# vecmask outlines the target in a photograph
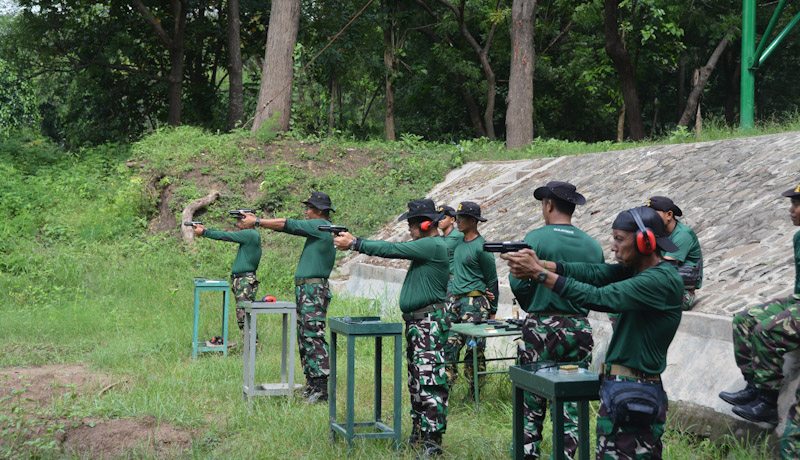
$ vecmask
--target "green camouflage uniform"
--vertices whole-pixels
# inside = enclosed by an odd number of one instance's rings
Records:
[[[458,378],[457,364],[462,348],[467,344],[467,349],[464,356],[465,365],[464,374],[470,383],[474,375],[473,362],[473,353],[477,353],[479,372],[484,372],[486,368],[485,356],[486,338],[472,338],[470,342],[466,342],[467,335],[450,333],[446,341],[445,354],[447,361],[446,371],[449,384],[453,385]],[[485,320],[489,318],[490,310],[490,304],[486,296],[462,296],[454,298],[448,306],[447,318],[452,323],[466,323],[478,320]]]
[[[244,309],[238,306],[239,301],[254,301],[259,283],[254,273],[257,271],[262,253],[259,231],[252,229],[246,229],[234,232],[228,232],[210,229],[206,229],[203,233],[204,237],[221,241],[236,242],[239,246],[232,268],[232,280],[231,289],[237,304],[236,313],[237,323],[241,331],[244,326]],[[240,274],[250,272],[254,274],[237,277],[233,275]]]
[[[318,230],[319,225],[332,225],[329,221],[322,219],[313,219],[303,220],[287,219],[283,232],[307,238],[295,274],[295,294],[297,313],[297,340],[303,371],[307,379],[327,377],[330,371],[329,358],[329,347],[325,335],[327,309],[332,296],[328,284],[328,278],[335,262],[335,249],[333,245],[333,238],[330,233]]]
[[[549,290],[527,280],[520,280],[509,275],[510,286],[521,307],[529,313],[522,327],[522,341],[518,349],[520,364],[527,364],[539,361],[570,362],[590,362],[593,343],[591,326],[585,316],[589,311],[578,307]],[[600,264],[604,261],[602,248],[599,243],[584,232],[571,225],[545,225],[528,233],[524,239],[536,252],[541,259],[555,261],[580,261]],[[547,400],[532,393],[524,392],[524,421],[523,448],[526,455],[535,457],[539,456],[539,445],[543,437],[542,431],[547,409]],[[567,458],[573,458],[577,449],[577,428],[578,408],[576,402],[564,404],[564,453]]]
[[[798,386],[795,396],[796,399],[794,404],[790,409],[787,417],[785,429],[780,441],[780,455],[782,459],[793,460],[800,458],[800,386]]]

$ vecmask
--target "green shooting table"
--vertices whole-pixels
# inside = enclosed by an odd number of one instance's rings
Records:
[[[248,404],[251,402],[250,398],[254,396],[273,395],[281,395],[293,398],[295,390],[302,385],[294,383],[296,330],[296,304],[292,302],[281,301],[273,302],[253,302],[243,301],[238,304],[244,309],[245,317],[244,325],[243,374],[243,397]],[[264,383],[259,385],[255,385],[255,353],[257,341],[257,320],[259,314],[282,314],[281,383]]]
[[[452,332],[457,333],[476,338],[482,338],[506,336],[521,336],[522,332],[518,326],[508,325],[514,329],[509,330],[505,328],[496,329],[496,324],[491,324],[483,323],[479,324],[467,323],[457,323],[451,325],[450,330]],[[476,408],[479,408],[479,375],[502,373],[507,373],[506,369],[494,370],[478,371],[478,353],[472,352],[473,362],[473,386]],[[485,360],[487,361],[516,360],[516,356],[510,357],[502,357]],[[497,322],[501,325],[506,325],[506,323]]]
[[[211,351],[222,352],[226,357],[228,348],[228,319],[229,297],[230,286],[227,280],[219,279],[194,278],[194,314],[193,325],[192,348],[192,358],[196,360],[198,351],[203,352],[209,352]],[[222,291],[223,294],[222,329],[221,335],[223,342],[221,346],[206,346],[206,341],[198,342],[199,326],[199,308],[200,292],[204,291]]]
[[[549,400],[553,432],[553,458],[564,459],[564,402],[577,401],[579,409],[578,426],[578,450],[580,459],[590,459],[589,452],[589,401],[599,399],[600,383],[599,374],[580,368],[576,371],[570,372],[563,371],[559,367],[569,364],[545,361],[510,367],[509,373],[513,386],[513,459],[520,460],[524,458],[523,446],[524,418],[524,391],[530,392]]]
[[[353,438],[377,439],[384,438],[394,438],[394,448],[398,449],[400,445],[401,429],[401,345],[403,330],[403,323],[384,323],[377,317],[346,317],[342,318],[328,318],[328,325],[331,335],[330,348],[329,415],[332,439],[336,441],[336,434],[343,435],[351,447]],[[360,337],[375,337],[374,390],[374,420],[366,422],[354,422],[355,357],[355,339]],[[382,337],[394,337],[394,395],[393,428],[381,422],[382,346]],[[347,337],[346,400],[346,417],[344,425],[336,422],[337,348],[337,336],[340,334]],[[355,427],[367,427],[375,429],[370,432],[355,433]]]

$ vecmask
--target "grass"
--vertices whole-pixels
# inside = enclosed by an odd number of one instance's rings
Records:
[[[388,441],[358,441],[351,450],[328,439],[328,405],[307,405],[298,399],[256,397],[251,411],[241,399],[241,358],[238,351],[227,357],[209,353],[191,360],[192,277],[226,278],[236,247],[222,242],[199,240],[194,251],[187,251],[175,232],[152,234],[145,232],[154,203],[146,191],[146,180],[122,164],[132,155],[151,162],[154,170],[188,186],[184,172],[210,166],[231,178],[247,159],[241,149],[252,145],[253,139],[240,134],[218,136],[183,128],[161,131],[133,146],[104,146],[70,155],[36,139],[15,138],[0,142],[0,177],[6,185],[0,192],[0,340],[6,345],[0,357],[0,367],[82,362],[120,383],[105,394],[73,394],[34,411],[19,404],[24,392],[0,402],[0,457],[63,458],[53,442],[60,427],[35,432],[36,417],[75,421],[85,417],[116,418],[148,415],[191,432],[194,440],[185,458],[414,458],[410,450],[393,451]],[[446,145],[427,143],[412,135],[392,144],[323,141],[297,153],[307,161],[331,161],[350,148],[364,149],[367,162],[316,176],[291,172],[291,181],[272,180],[273,192],[283,197],[275,213],[298,217],[301,210],[291,204],[314,186],[330,191],[345,214],[337,220],[366,236],[397,215],[409,199],[422,195],[451,169],[468,160],[575,154],[636,146],[632,144],[586,144],[539,140],[523,151],[506,152],[499,144],[478,140]],[[452,392],[445,445],[447,458],[485,459],[508,458],[511,439],[511,383],[505,376],[488,377],[479,411],[466,401],[466,383],[463,378]],[[303,239],[266,232],[262,234],[265,250],[259,270],[260,294],[293,299],[291,280]],[[716,443],[670,430],[665,436],[665,458],[768,458],[766,441],[745,442],[731,437]],[[359,340],[356,351],[356,419],[365,420],[371,415],[373,344]],[[260,381],[278,380],[279,318],[261,320],[257,375]],[[328,316],[381,315],[386,321],[401,321],[397,307],[360,299],[335,297]],[[203,294],[200,334],[202,338],[218,334],[217,297]],[[390,419],[391,347],[384,347],[384,419]],[[232,195],[206,215],[210,223],[223,226],[228,204],[245,201],[243,195]],[[408,399],[403,366],[403,434],[409,434]],[[547,454],[551,450],[549,421],[541,449]],[[130,453],[130,457],[149,457],[152,453],[143,446]],[[339,368],[343,370],[345,350],[339,342]],[[204,153],[212,158],[193,165],[192,159]],[[703,136],[722,136],[713,126]],[[26,439],[19,430],[39,433]],[[796,118],[786,129],[800,129]],[[779,129],[763,126],[759,134]],[[302,376],[298,362],[294,375]]]

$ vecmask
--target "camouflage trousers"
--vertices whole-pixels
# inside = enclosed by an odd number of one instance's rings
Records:
[[[522,342],[519,347],[519,360],[521,365],[541,361],[570,362],[590,362],[593,343],[591,326],[585,316],[538,316],[530,313],[526,318],[522,328]],[[542,433],[547,407],[547,399],[525,391],[523,408],[524,412],[524,455],[539,457],[539,445],[543,437]],[[574,457],[578,445],[577,440],[578,431],[577,427],[578,413],[577,402],[564,403],[564,437],[565,455],[570,459]]]
[[[796,322],[800,319],[798,309],[800,305],[794,297],[775,299],[755,307],[750,307],[735,315],[732,322],[734,353],[735,360],[746,381],[751,382],[764,389],[779,389],[782,378],[781,368],[784,352],[797,348],[796,343],[800,334]]]
[[[331,295],[327,280],[323,283],[303,284],[295,286],[295,291],[297,310],[297,340],[303,371],[307,379],[314,378],[327,377],[330,371],[329,362],[329,346],[325,336],[327,310]]]
[[[420,319],[407,320],[405,329],[408,378],[407,383],[410,395],[412,426],[420,425],[422,433],[442,434],[446,431],[447,419],[446,421],[449,392],[446,380],[444,361],[444,349],[449,328],[449,323],[443,310],[437,310]]]
[[[787,417],[785,430],[780,440],[780,455],[782,459],[796,459],[800,458],[800,385],[796,392],[796,399],[794,404],[790,409]]]
[[[473,361],[473,353],[477,353],[479,372],[484,372],[486,368],[485,355],[486,339],[468,337],[462,334],[450,333],[445,348],[445,358],[447,362],[446,371],[449,385],[454,385],[458,377],[457,363],[462,349],[467,344],[467,349],[464,356],[465,364],[464,375],[471,382],[474,376]],[[486,320],[489,316],[489,300],[484,296],[471,297],[455,297],[448,306],[447,317],[451,324],[472,322],[479,319]]]
[[[255,300],[257,289],[258,291],[259,282],[254,275],[245,276],[232,279],[231,289],[235,300],[237,304],[236,313],[237,324],[240,330],[243,330],[245,317],[244,308],[238,306],[238,302],[247,301],[251,302]]]
[[[661,439],[664,433],[664,429],[668,408],[668,401],[666,393],[664,393],[664,402],[661,413],[653,424],[644,426],[630,425],[615,425],[610,417],[608,408],[601,399],[596,426],[598,441],[596,452],[596,460],[661,459],[663,446]],[[642,379],[622,376],[614,376],[603,378],[621,381],[646,382]]]

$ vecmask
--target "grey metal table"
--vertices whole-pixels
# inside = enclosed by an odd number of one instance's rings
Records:
[[[251,397],[265,395],[283,395],[292,398],[296,389],[303,386],[294,382],[296,330],[296,304],[291,302],[280,301],[276,302],[239,302],[239,306],[243,307],[245,312],[243,362],[243,398],[249,403]],[[259,314],[282,314],[281,383],[264,383],[259,385],[255,385],[255,354],[257,335],[257,319]]]
[[[513,458],[519,460],[524,458],[523,447],[524,417],[523,411],[524,391],[528,391],[549,400],[551,404],[550,410],[553,429],[553,458],[564,459],[564,421],[563,406],[565,402],[577,401],[579,407],[578,428],[579,432],[578,443],[579,459],[589,459],[589,401],[599,399],[600,383],[599,374],[581,368],[578,372],[564,372],[559,368],[567,363],[556,363],[545,361],[510,367],[509,374],[513,384]]]
[[[335,442],[337,434],[342,435],[351,446],[353,438],[394,438],[394,448],[399,450],[401,434],[401,345],[403,329],[403,323],[382,323],[379,317],[354,317],[352,318],[328,318],[328,327],[331,334],[330,351],[329,412],[331,435]],[[375,337],[374,421],[362,422],[354,422],[355,354],[355,340],[359,337]],[[394,337],[394,400],[393,428],[381,422],[382,344],[382,337]],[[344,424],[336,423],[336,389],[337,381],[336,348],[338,334],[346,335],[347,339],[347,358],[346,419]],[[356,427],[373,427],[375,432],[354,433]]]

